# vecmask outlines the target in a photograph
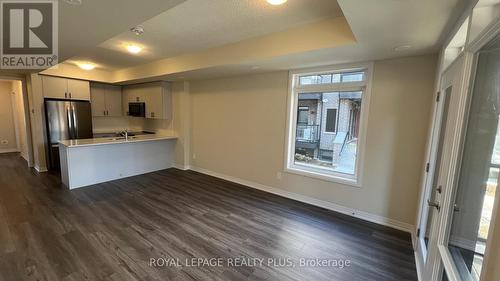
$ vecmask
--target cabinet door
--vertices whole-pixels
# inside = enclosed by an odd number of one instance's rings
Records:
[[[69,93],[71,99],[82,100],[90,100],[90,88],[89,83],[88,81],[69,79],[67,79],[67,83],[68,95]]]
[[[152,87],[148,88],[148,92],[146,98],[146,118],[155,119],[162,119],[163,117],[163,105],[162,88],[159,86],[154,86],[156,87]]]
[[[106,85],[105,92],[105,101],[107,113],[107,117],[108,116],[118,117],[123,115],[122,110],[122,91],[120,86]]]
[[[125,116],[128,116],[128,104],[131,102],[136,102],[137,91],[138,90],[134,88],[129,86],[125,86],[123,89],[122,98],[123,112]]]
[[[64,99],[69,98],[67,95],[67,79],[49,76],[42,76],[42,85],[43,93],[44,97],[51,98],[55,98]]]
[[[105,91],[105,85],[101,84],[92,84],[90,91],[91,91],[91,102],[92,116],[106,116],[106,112]]]

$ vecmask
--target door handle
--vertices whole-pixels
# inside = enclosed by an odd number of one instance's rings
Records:
[[[75,108],[73,105],[71,108],[73,119],[73,126],[75,139],[78,139],[78,134],[77,117],[76,113]]]
[[[429,198],[427,201],[428,206],[430,207],[434,207],[439,211],[440,211],[440,207],[441,208],[439,203],[435,202],[431,202]]]
[[[73,129],[73,122],[72,118],[71,109],[72,108],[68,107],[67,106],[66,111],[68,123],[68,129],[69,139],[73,139],[74,138]]]
[[[457,204],[454,204],[454,212],[460,212],[460,209]]]

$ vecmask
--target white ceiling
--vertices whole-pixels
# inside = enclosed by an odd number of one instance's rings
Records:
[[[111,70],[133,66],[165,58],[199,51],[278,31],[282,31],[292,27],[328,18],[337,17],[343,15],[336,1],[328,0],[291,0],[283,6],[271,6],[264,0],[189,0],[140,24],[146,32],[142,35],[138,36],[128,30],[94,47],[87,49],[71,60],[94,60],[102,69]],[[132,43],[145,47],[141,55],[132,55],[126,52],[125,46]]]
[[[377,60],[425,54],[437,53],[456,21],[467,4],[467,0],[379,0],[375,1],[357,0],[337,0],[358,42],[353,45],[318,50],[268,59],[258,62],[254,61],[251,65],[243,65],[219,66],[212,69],[206,69],[168,76],[163,78],[168,80],[199,79],[210,78],[232,75],[241,75],[250,73],[292,69],[332,64],[337,64]],[[393,48],[409,44],[412,48],[396,52]],[[255,66],[260,66],[256,71]]]
[[[91,36],[91,43],[75,47],[73,60],[89,60],[97,63],[99,67],[105,70],[113,70],[141,65],[156,60],[200,51],[297,26],[327,18],[345,16],[358,42],[349,46],[324,49],[254,61],[250,64],[223,65],[162,77],[173,80],[222,76],[306,67],[311,66],[383,59],[433,53],[438,51],[445,37],[466,5],[468,0],[337,0],[290,0],[283,6],[270,6],[263,0],[169,0],[149,0],[146,6],[143,1],[123,0],[118,4],[113,0],[116,4],[103,7],[97,18],[107,16],[107,22],[119,21],[121,25],[111,24],[113,29],[98,21],[100,25],[105,26],[106,32],[100,30],[93,20],[89,24],[92,28],[77,27],[71,34],[76,43],[68,44],[66,37],[61,44],[61,49],[73,46]],[[145,46],[144,52],[138,55],[131,55],[124,50],[123,44],[132,42]],[[145,34],[141,36],[134,35],[127,29],[139,23],[145,28]],[[125,21],[135,9],[144,18],[151,16],[146,20],[138,21],[139,16],[131,16],[131,20]],[[96,43],[98,37],[92,34],[97,32],[101,38],[119,28],[119,31]],[[396,47],[410,44],[411,48],[401,51],[394,51]],[[64,17],[77,16],[78,5],[73,12]],[[79,21],[84,16],[92,18],[87,12],[78,16]],[[84,4],[93,2],[84,0]]]
[[[82,0],[82,5],[76,5],[70,4],[65,1],[58,1],[59,15],[58,19],[59,23],[59,31],[58,35],[59,43],[59,62],[64,61],[73,56],[84,53],[88,50],[93,48],[108,39],[121,33],[129,28],[145,21],[185,1],[186,0],[147,0],[147,5],[144,5],[144,1],[132,0]],[[10,74],[31,72],[34,70],[7,70],[1,69],[0,74]]]
[[[144,1],[130,0],[83,0],[81,5],[75,5],[69,4],[65,1],[59,1],[59,47],[60,61],[84,52],[123,31],[163,12],[185,1],[186,0],[147,0],[147,5],[144,5]]]

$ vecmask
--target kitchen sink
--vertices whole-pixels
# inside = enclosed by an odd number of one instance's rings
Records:
[[[113,141],[124,140],[127,138],[123,137],[116,137],[114,138],[110,138],[107,140]],[[135,139],[138,137],[133,136],[129,136],[128,139]]]

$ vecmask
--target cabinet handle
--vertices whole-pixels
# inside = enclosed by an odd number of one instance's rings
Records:
[[[103,115],[106,115],[106,111],[105,112],[104,110]]]
[[[69,94],[69,97],[71,100],[72,96],[71,91]]]
[[[106,115],[110,116],[109,115],[109,111],[107,110],[106,110]]]
[[[67,98],[67,92],[65,92],[65,98]]]
[[[140,100],[140,98],[138,97],[136,97],[136,101],[139,102]]]
[[[151,112],[151,117],[153,117],[154,119],[155,115],[154,112]]]

